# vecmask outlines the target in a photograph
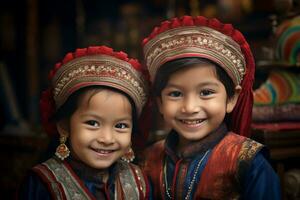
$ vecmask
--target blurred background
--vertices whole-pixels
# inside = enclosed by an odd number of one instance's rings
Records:
[[[54,152],[48,151],[51,140],[44,132],[40,124],[39,101],[42,90],[46,89],[48,82],[47,77],[50,69],[63,58],[65,54],[76,49],[93,45],[107,45],[112,47],[117,51],[123,50],[131,56],[142,60],[141,40],[149,34],[151,30],[163,20],[177,16],[190,15],[203,15],[210,18],[216,17],[225,23],[231,23],[245,35],[253,51],[257,66],[255,81],[255,104],[253,110],[253,138],[269,147],[272,165],[280,177],[284,199],[300,199],[300,75],[300,1],[296,0],[153,0],[146,1],[120,0],[101,1],[93,0],[86,1],[82,0],[42,0],[2,0],[0,10],[0,163],[0,187],[2,199],[12,199],[20,181],[28,169],[39,162],[44,160]],[[165,137],[165,127],[159,115],[154,112],[153,122],[148,144]]]

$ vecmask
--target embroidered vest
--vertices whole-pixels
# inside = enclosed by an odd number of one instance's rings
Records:
[[[240,192],[240,183],[247,168],[250,164],[256,153],[260,151],[263,145],[245,137],[232,133],[228,133],[213,149],[210,157],[207,162],[202,174],[194,195],[194,199],[238,199]],[[147,158],[143,166],[145,172],[150,179],[154,187],[154,197],[164,199],[165,193],[165,186],[163,180],[163,162],[165,158],[164,141],[160,141],[146,150]]]
[[[63,162],[54,158],[51,158],[45,162],[34,167],[33,171],[38,174],[46,185],[51,194],[52,199],[61,200],[94,200],[95,198],[85,186],[83,182],[79,179],[70,166],[67,162]],[[115,182],[115,193],[113,199],[118,200],[141,199],[146,199],[148,194],[148,185],[140,168],[135,165],[127,163],[123,161],[117,162],[119,170]]]

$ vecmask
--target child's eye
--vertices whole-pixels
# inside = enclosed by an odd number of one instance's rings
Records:
[[[125,129],[130,127],[129,124],[123,123],[119,123],[115,125],[116,128],[121,129]]]
[[[171,91],[173,92],[169,92],[168,95],[169,96],[174,97],[178,97],[182,96],[182,93],[179,91]]]
[[[200,91],[200,96],[206,96],[210,95],[214,93],[214,91],[207,89]]]
[[[97,121],[93,120],[89,120],[85,122],[87,124],[94,127],[98,127],[100,125]]]

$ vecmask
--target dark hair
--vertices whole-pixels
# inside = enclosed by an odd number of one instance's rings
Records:
[[[216,71],[217,78],[222,82],[225,88],[227,94],[227,98],[229,99],[233,97],[235,93],[234,89],[235,87],[234,83],[224,69],[217,64],[209,60],[204,58],[193,57],[190,57],[186,58],[182,58],[170,61],[162,65],[157,71],[153,86],[153,94],[157,97],[161,96],[161,92],[166,86],[172,74],[184,68],[185,67],[190,67],[199,64],[208,63],[214,66],[214,67]]]
[[[114,88],[105,86],[89,86],[80,89],[71,94],[65,103],[57,110],[52,119],[56,122],[57,122],[64,119],[70,119],[70,118],[74,113],[78,107],[79,101],[80,103],[82,96],[88,92],[89,91],[93,91],[90,95],[89,100],[97,93],[103,89],[107,89],[121,94],[125,96],[129,101],[131,105],[132,109],[132,120],[133,124],[132,131],[133,134],[136,134],[138,130],[137,121],[138,119],[136,110],[135,105],[132,99],[125,93],[124,92]]]

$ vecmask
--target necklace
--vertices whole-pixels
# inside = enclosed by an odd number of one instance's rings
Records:
[[[199,161],[197,164],[195,171],[193,174],[193,175],[192,179],[189,184],[187,193],[184,199],[187,200],[189,199],[195,182],[196,180],[197,175],[202,162],[209,152],[209,150],[207,150],[204,155]],[[165,187],[166,193],[169,199],[173,199],[171,195],[171,190],[168,185],[167,179],[167,175],[166,170],[167,172],[166,164],[165,162],[164,169],[164,175]]]

